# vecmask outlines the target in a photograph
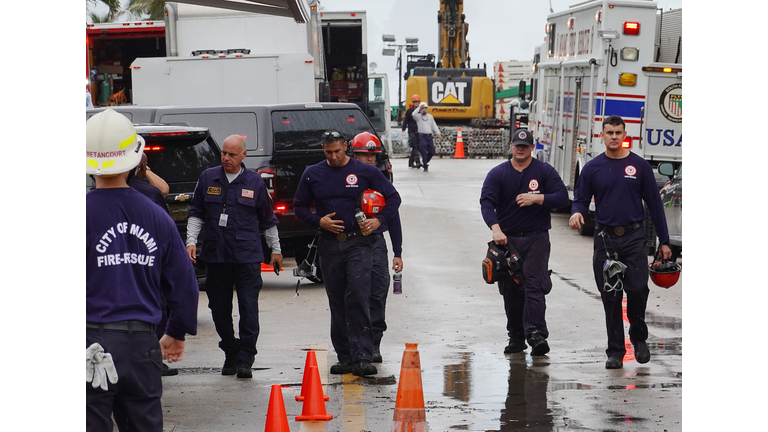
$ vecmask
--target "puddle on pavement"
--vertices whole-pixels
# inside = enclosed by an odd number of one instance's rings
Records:
[[[549,376],[538,368],[549,364],[548,361],[541,362],[523,353],[499,358],[498,354],[471,352],[461,352],[439,362],[450,362],[441,368],[424,369],[422,373],[423,386],[425,394],[441,394],[460,403],[447,406],[445,402],[429,401],[425,403],[430,411],[450,421],[451,413],[462,412],[461,419],[465,421],[468,412],[471,419],[471,424],[455,424],[448,427],[452,430],[500,430],[514,430],[530,428],[541,430],[550,430],[554,427],[556,411],[548,405]],[[446,410],[450,410],[443,417],[442,413]],[[422,358],[422,365],[426,364]]]

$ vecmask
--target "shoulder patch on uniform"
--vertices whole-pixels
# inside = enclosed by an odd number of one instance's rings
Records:
[[[210,195],[221,195],[221,188],[217,187],[209,187],[207,190],[207,194]]]

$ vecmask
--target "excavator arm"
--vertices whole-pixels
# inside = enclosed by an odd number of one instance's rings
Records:
[[[463,0],[440,0],[440,10],[438,14],[439,44],[439,59],[438,68],[464,68],[469,66],[468,43],[465,39],[468,32],[468,25],[465,21],[465,16],[463,12]]]

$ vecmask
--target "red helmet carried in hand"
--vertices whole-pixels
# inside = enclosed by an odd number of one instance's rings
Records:
[[[380,141],[377,136],[371,133],[367,132],[363,132],[358,134],[353,138],[352,143],[352,151],[355,152],[378,153],[382,152]]]
[[[654,260],[649,267],[650,277],[654,284],[663,288],[670,288],[678,282],[681,271],[681,267],[677,262],[671,261],[663,262]]]
[[[378,215],[385,206],[386,204],[384,196],[379,192],[374,190],[368,189],[361,194],[359,204],[360,204],[360,208],[366,216],[370,218]]]

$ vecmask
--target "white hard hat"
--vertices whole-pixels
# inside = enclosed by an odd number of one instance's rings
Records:
[[[426,102],[422,102],[419,104],[419,108],[428,108],[428,104]]]
[[[134,168],[140,163],[145,143],[144,139],[136,133],[134,126],[129,119],[111,109],[108,109],[93,116],[86,121],[86,174],[99,175],[109,175],[118,174],[129,171]]]

